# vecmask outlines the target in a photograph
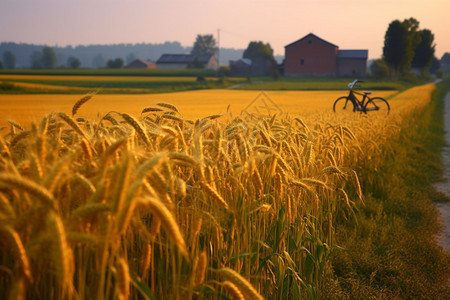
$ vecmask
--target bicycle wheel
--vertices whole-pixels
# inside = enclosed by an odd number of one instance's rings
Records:
[[[352,113],[355,111],[354,106],[351,100],[346,96],[338,98],[336,101],[335,101],[333,106],[333,110],[335,113],[344,114]]]
[[[380,97],[376,97],[369,100],[364,107],[364,111],[367,112],[373,111],[377,111],[383,114],[388,115],[390,111],[390,106],[388,102],[384,99]]]

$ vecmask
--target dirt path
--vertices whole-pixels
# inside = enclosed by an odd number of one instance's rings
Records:
[[[444,148],[442,154],[443,161],[444,167],[444,174],[446,181],[436,184],[437,189],[441,191],[450,196],[450,93],[448,93],[445,98],[444,127],[446,132],[445,137],[447,144]],[[450,203],[438,203],[437,205],[443,224],[443,228],[437,236],[440,245],[448,252],[450,252]]]

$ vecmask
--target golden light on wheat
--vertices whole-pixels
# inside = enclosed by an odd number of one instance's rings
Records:
[[[71,113],[51,113],[28,127],[12,121],[0,138],[0,296],[9,296],[20,292],[29,297],[82,299],[139,298],[193,298],[200,296],[216,298],[226,294],[234,299],[278,298],[289,283],[293,293],[305,296],[314,295],[329,270],[328,257],[334,246],[334,219],[337,215],[351,218],[352,212],[364,199],[364,190],[355,170],[361,160],[371,159],[367,156],[397,131],[396,124],[413,110],[427,104],[434,86],[427,85],[408,90],[390,100],[391,114],[387,116],[356,114],[346,119],[338,119],[331,111],[332,100],[328,102],[330,110],[313,113],[264,115],[255,113],[233,114],[217,110],[199,119],[188,119],[176,104],[161,101],[141,107],[136,114],[111,110],[95,118],[83,117],[83,107],[95,101],[97,96],[81,98],[72,108]]]

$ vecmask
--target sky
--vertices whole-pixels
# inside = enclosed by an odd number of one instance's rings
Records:
[[[369,49],[369,59],[381,58],[385,32],[393,20],[402,20],[412,17],[419,21],[419,28],[431,30],[435,38],[436,49],[435,56],[440,59],[445,52],[450,52],[450,0],[255,0],[0,0],[0,42],[15,42],[54,46],[132,43],[163,43],[167,41],[178,41],[184,46],[192,46],[198,34],[213,34],[221,48],[246,49],[250,41],[260,41],[270,44],[276,55],[284,55],[284,47],[308,34],[312,33],[342,49]]]

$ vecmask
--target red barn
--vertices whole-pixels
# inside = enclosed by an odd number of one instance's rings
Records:
[[[285,51],[284,74],[291,77],[300,76],[355,76],[362,77],[366,75],[366,70],[368,54],[368,50],[339,50],[338,46],[326,41],[311,33],[304,37],[286,46]]]

